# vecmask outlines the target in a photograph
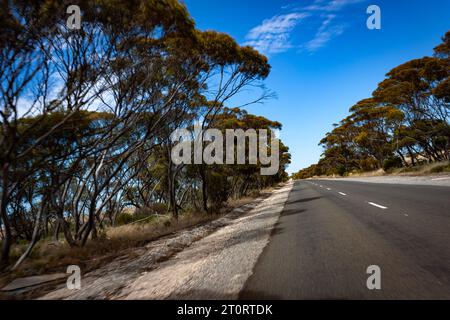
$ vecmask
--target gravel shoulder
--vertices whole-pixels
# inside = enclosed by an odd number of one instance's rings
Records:
[[[414,185],[421,185],[444,186],[450,186],[450,174],[444,175],[437,175],[415,176],[387,176],[365,177],[336,178],[319,178],[318,180],[349,181],[375,183],[399,184]]]
[[[246,213],[241,209],[237,209],[225,217],[193,229],[183,231],[172,237],[154,242],[136,252],[137,258],[131,259],[127,257],[120,258],[101,268],[82,276],[82,289],[72,291],[62,287],[39,298],[44,300],[59,299],[116,299],[120,300],[133,299],[237,299],[246,281],[251,275],[255,264],[269,240],[271,232],[279,218],[294,183],[289,183],[274,191],[270,197],[254,205],[253,209]]]

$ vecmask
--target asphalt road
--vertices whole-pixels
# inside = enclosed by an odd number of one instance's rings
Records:
[[[240,295],[240,299],[450,299],[450,187],[383,184],[327,180],[310,180],[295,183],[268,244],[254,267],[253,274],[247,281]],[[381,290],[368,290],[366,283],[368,278],[367,267],[377,265],[381,270]]]

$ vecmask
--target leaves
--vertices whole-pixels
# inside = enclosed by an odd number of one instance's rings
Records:
[[[305,169],[293,176],[300,178],[306,178],[316,175],[347,174],[353,171],[364,171],[378,169],[384,167],[398,166],[399,159],[405,165],[415,165],[419,158],[425,158],[429,161],[449,160],[450,140],[450,127],[449,123],[450,109],[449,103],[450,99],[450,66],[449,61],[450,31],[443,38],[444,43],[435,48],[435,56],[411,60],[391,70],[373,93],[372,97],[362,100],[350,109],[351,114],[334,127],[333,131],[329,133],[320,142],[324,149],[323,157],[318,164]]]

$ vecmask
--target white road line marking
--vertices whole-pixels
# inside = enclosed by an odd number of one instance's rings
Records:
[[[340,192],[338,193],[344,196],[346,196],[348,195],[342,192]]]
[[[437,178],[431,180],[433,181],[437,181],[446,180],[450,179],[450,177],[443,177],[441,178]]]
[[[383,206],[372,202],[368,202],[369,204],[376,207],[384,210],[388,209],[388,207]]]
[[[404,214],[404,216],[409,217],[409,215],[408,214]]]
[[[329,191],[331,191],[331,189],[329,188],[325,188]]]
[[[320,188],[323,188],[322,184],[321,186],[320,184]]]

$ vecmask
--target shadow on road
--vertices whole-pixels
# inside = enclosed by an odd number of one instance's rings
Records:
[[[304,203],[309,202],[323,198],[320,196],[318,197],[314,197],[301,199],[293,201],[290,201],[286,202],[286,206],[299,203]]]
[[[283,216],[288,216],[300,214],[306,212],[304,211],[308,211],[305,209],[297,210],[291,209],[293,210],[284,210],[282,214],[280,215]]]

